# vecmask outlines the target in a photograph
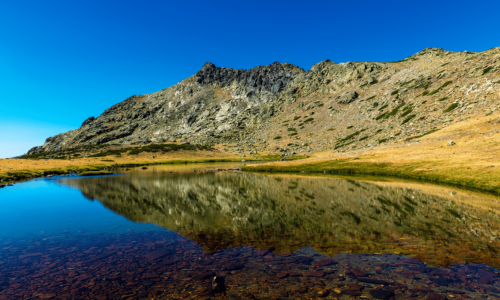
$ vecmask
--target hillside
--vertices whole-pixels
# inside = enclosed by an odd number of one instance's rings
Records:
[[[442,49],[428,48],[401,61],[386,63],[358,62],[336,63],[326,60],[315,65],[308,71],[287,63],[276,63],[247,70],[220,68],[208,62],[194,75],[173,86],[152,94],[133,96],[111,107],[96,118],[89,118],[77,129],[48,138],[44,145],[30,149],[29,154],[61,150],[87,145],[139,145],[177,141],[205,145],[221,145],[221,150],[240,153],[281,151],[286,156],[296,153],[307,154],[333,150],[342,152],[390,145],[431,133],[453,124],[494,113],[500,105],[500,47],[480,53],[446,51]]]

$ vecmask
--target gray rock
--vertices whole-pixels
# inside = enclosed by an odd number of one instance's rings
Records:
[[[354,92],[349,92],[340,97],[340,99],[339,103],[343,104],[347,104],[351,103],[357,99],[359,95],[358,94],[355,90]]]
[[[83,122],[81,126],[82,127],[89,124],[95,120],[95,117],[91,116],[93,117],[90,117]]]

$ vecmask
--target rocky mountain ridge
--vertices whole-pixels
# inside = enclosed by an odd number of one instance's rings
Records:
[[[447,51],[442,49],[428,48],[401,61],[388,63],[364,62],[336,63],[326,60],[315,65],[307,71],[288,63],[276,63],[247,70],[222,68],[208,62],[194,75],[168,88],[151,94],[133,96],[109,108],[96,118],[87,118],[80,128],[48,138],[44,145],[32,148],[28,154],[54,151],[86,145],[114,144],[131,145],[180,141],[211,145],[223,145],[227,151],[278,151],[304,153],[330,150],[339,151],[367,148],[414,139],[449,125],[475,116],[491,113],[500,107],[500,47],[480,53]]]

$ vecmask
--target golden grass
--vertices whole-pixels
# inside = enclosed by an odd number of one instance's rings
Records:
[[[109,156],[94,158],[74,158],[70,160],[50,159],[41,159],[37,160],[25,159],[0,159],[0,179],[4,182],[9,182],[18,179],[32,178],[54,174],[65,174],[77,172],[99,171],[104,170],[122,167],[129,167],[153,164],[168,164],[190,162],[231,161],[240,161],[243,159],[231,153],[216,151],[190,151],[181,150],[174,152],[169,152],[164,154],[150,153],[142,153],[135,155]]]
[[[500,164],[499,160],[500,148],[500,125],[498,121],[500,114],[477,118],[454,124],[441,130],[421,138],[406,142],[402,140],[396,144],[370,149],[359,150],[346,153],[339,153],[325,152],[319,153],[308,159],[292,162],[277,162],[251,166],[243,168],[248,171],[295,172],[315,172],[357,174],[385,175],[457,185],[471,188],[475,188],[500,194]],[[446,144],[452,139],[457,145],[451,146]]]

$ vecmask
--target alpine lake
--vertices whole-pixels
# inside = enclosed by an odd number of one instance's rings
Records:
[[[27,299],[348,299],[500,299],[500,205],[498,197],[450,187],[372,177],[339,177],[308,174],[256,174],[236,171],[243,163],[216,163],[158,166],[125,170],[119,175],[87,177],[67,176],[35,179],[0,189],[0,300]]]

